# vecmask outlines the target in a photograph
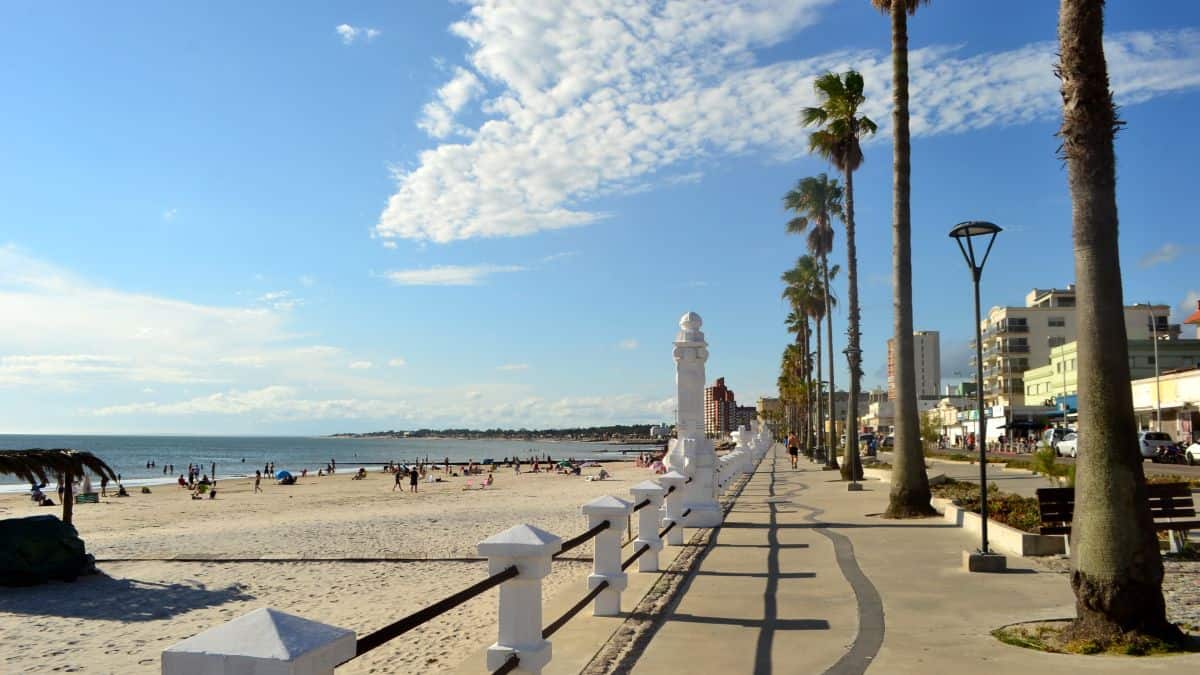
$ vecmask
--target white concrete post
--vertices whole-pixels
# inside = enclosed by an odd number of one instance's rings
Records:
[[[659,477],[659,482],[668,492],[665,497],[664,514],[661,527],[666,528],[672,523],[678,523],[667,534],[667,543],[673,546],[680,546],[684,543],[683,524],[680,517],[683,509],[683,488],[687,477],[676,471],[671,471]],[[675,490],[669,490],[672,486]]]
[[[684,462],[683,473],[692,480],[684,486],[684,510],[689,512],[684,520],[687,527],[714,527],[722,523],[722,513],[716,498],[716,487],[714,479],[716,456],[711,444],[707,439],[686,438],[681,440],[680,444],[683,448]]]
[[[743,424],[734,434],[736,445],[735,453],[740,453],[738,456],[738,472],[744,474],[750,473],[753,469],[753,451],[750,445],[752,438],[749,430]]]
[[[551,643],[542,638],[542,580],[551,570],[552,556],[561,549],[561,539],[557,536],[528,524],[522,524],[492,536],[477,545],[479,554],[488,558],[489,574],[496,574],[511,566],[517,566],[519,576],[502,583],[499,588],[498,627],[498,640],[487,650],[486,667],[489,672],[499,668],[516,652],[520,663],[514,672],[536,675],[549,663],[552,653]]]
[[[333,675],[335,666],[354,657],[356,653],[356,637],[353,631],[320,623],[270,608],[260,608],[226,623],[182,641],[163,651],[161,661],[162,675],[240,675],[244,673],[260,673],[274,675]]]
[[[633,542],[635,551],[649,545],[650,549],[638,559],[638,572],[655,572],[659,570],[659,553],[663,547],[662,540],[658,533],[659,521],[659,511],[663,504],[666,491],[659,483],[648,479],[630,488],[635,504],[649,499],[649,504],[638,511],[638,538]]]
[[[609,586],[595,598],[593,616],[614,616],[619,614],[621,592],[627,587],[627,576],[621,569],[621,541],[633,504],[613,496],[601,496],[581,506],[582,513],[588,517],[589,528],[594,527],[607,520],[611,525],[595,537],[593,573],[588,577],[589,592],[605,580]]]

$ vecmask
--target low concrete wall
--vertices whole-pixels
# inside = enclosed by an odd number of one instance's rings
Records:
[[[989,519],[989,547],[1010,555],[1029,556],[1057,555],[1066,553],[1066,537],[1059,535],[1043,535],[1028,533]],[[980,535],[982,527],[980,515],[957,507],[948,499],[934,497],[930,500],[932,505],[946,520],[976,535]],[[864,468],[864,476],[890,484],[891,470]]]
[[[1066,554],[1065,536],[1042,535],[1025,532],[989,519],[989,547],[1011,555],[1022,556],[1038,556]],[[980,515],[955,506],[949,499],[933,498],[930,502],[936,510],[943,514],[945,520],[956,525],[973,534],[981,535],[982,519]]]

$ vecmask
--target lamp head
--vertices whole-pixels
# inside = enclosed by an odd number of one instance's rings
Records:
[[[972,273],[974,280],[978,282],[996,236],[1002,229],[993,223],[985,221],[966,221],[958,224],[950,231],[949,236],[955,239]],[[988,241],[982,259],[977,262],[976,255],[976,248],[973,241],[976,237],[987,237]]]
[[[983,221],[966,221],[958,224],[950,231],[950,236],[954,238],[973,237],[990,234],[1000,233],[1003,229],[991,222]]]

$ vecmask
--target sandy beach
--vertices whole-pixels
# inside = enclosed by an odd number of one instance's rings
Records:
[[[262,493],[254,494],[253,479],[221,480],[217,499],[192,500],[186,490],[171,485],[75,508],[75,524],[103,574],[68,583],[54,582],[40,587],[0,589],[0,672],[159,673],[160,651],[176,642],[261,606],[269,606],[351,629],[363,635],[487,576],[485,563],[453,560],[476,557],[475,543],[520,522],[530,523],[566,538],[587,528],[578,506],[605,493],[629,498],[628,488],[652,473],[624,463],[606,465],[613,476],[605,482],[547,473],[514,475],[511,469],[497,469],[493,487],[466,491],[462,476],[439,483],[421,483],[417,494],[392,490],[393,476],[374,470],[363,480],[352,480],[350,470],[323,479],[310,475],[291,487],[264,481]],[[346,673],[432,673],[447,670],[470,656],[478,645],[495,637],[495,589],[339,669]],[[546,582],[546,594],[583,592],[590,563],[561,561]],[[0,496],[0,519],[62,510],[33,507],[23,494]],[[212,562],[177,562],[170,557],[212,557]],[[590,547],[581,547],[570,555],[591,556]],[[355,562],[299,558],[356,558]]]

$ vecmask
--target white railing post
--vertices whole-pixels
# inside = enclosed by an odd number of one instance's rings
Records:
[[[588,517],[589,528],[594,527],[607,520],[611,525],[595,536],[593,573],[587,578],[589,591],[603,582],[608,581],[608,587],[595,598],[593,616],[614,616],[620,613],[621,592],[627,587],[627,575],[621,570],[621,539],[633,506],[630,502],[611,496],[601,496],[581,506],[582,513]]]
[[[737,469],[738,473],[745,474],[750,473],[753,469],[752,449],[750,443],[752,439],[750,431],[742,424],[734,434],[736,445],[735,453],[738,453]]]
[[[649,504],[638,511],[638,535],[634,543],[634,551],[639,550],[644,546],[651,547],[638,560],[638,572],[655,572],[659,570],[659,553],[663,547],[662,540],[658,533],[660,508],[662,507],[666,491],[659,483],[648,479],[632,487],[631,491],[637,504],[649,499]]]
[[[704,334],[701,330],[702,320],[695,312],[688,312],[679,321],[680,330],[674,342],[673,356],[676,364],[677,406],[677,429],[678,441],[672,446],[667,463],[668,468],[681,472],[693,480],[684,487],[684,504],[689,513],[685,520],[689,527],[715,527],[723,521],[723,515],[716,498],[715,476],[716,458],[712,443],[704,434],[704,404],[705,364],[709,355]]]
[[[667,534],[667,543],[673,546],[680,546],[684,543],[683,526],[681,515],[683,508],[683,488],[687,477],[676,471],[671,471],[659,477],[658,482],[669,491],[665,496],[664,515],[661,525],[664,529],[673,523],[677,524]]]
[[[333,675],[335,666],[354,657],[356,653],[356,637],[353,631],[320,623],[270,608],[260,608],[226,623],[175,644],[162,652],[161,667],[163,675],[239,675],[243,673],[268,673],[282,675]]]
[[[487,650],[486,665],[489,672],[498,669],[515,653],[520,660],[515,672],[536,675],[549,663],[552,653],[551,643],[542,638],[542,580],[551,570],[552,556],[561,549],[561,539],[557,536],[528,524],[522,524],[492,536],[477,545],[479,554],[488,558],[489,574],[498,574],[513,565],[518,569],[519,575],[502,583],[499,588],[498,627],[498,640]]]

